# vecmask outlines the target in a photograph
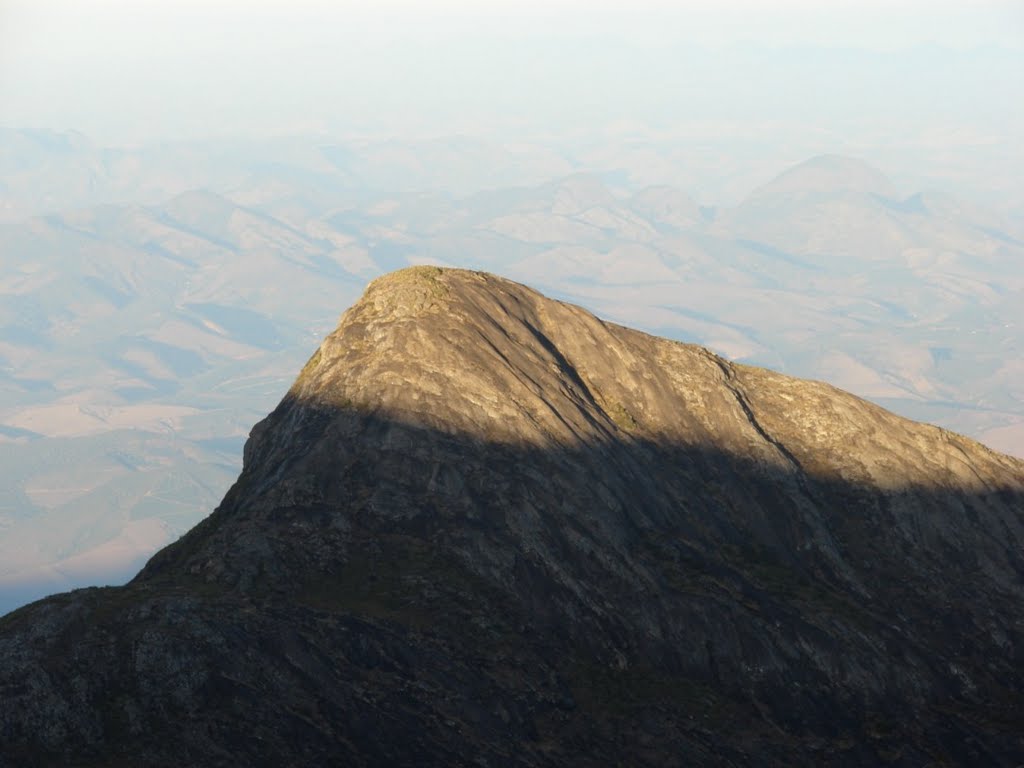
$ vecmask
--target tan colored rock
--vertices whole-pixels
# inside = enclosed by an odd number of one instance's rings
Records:
[[[938,428],[909,421],[824,384],[730,363],[705,350],[629,330],[494,275],[420,266],[377,279],[317,350],[277,409],[252,430],[241,477],[212,516],[154,558],[130,586],[57,595],[0,620],[0,767],[51,762],[164,764],[541,765],[1017,765],[1024,760],[1024,464]]]

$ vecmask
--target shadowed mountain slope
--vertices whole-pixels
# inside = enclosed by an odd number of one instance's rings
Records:
[[[1024,464],[944,430],[908,421],[828,386],[726,362],[705,350],[621,328],[498,277],[465,271],[415,267],[376,280],[312,357],[279,407],[252,430],[242,473],[217,510],[182,539],[157,554],[127,587],[83,590],[39,601],[0,620],[0,764],[393,765],[1017,765],[1024,757],[1019,717],[1024,696]]]

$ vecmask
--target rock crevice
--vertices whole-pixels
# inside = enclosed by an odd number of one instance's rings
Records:
[[[310,359],[279,406],[250,433],[242,473],[217,510],[180,540],[156,555],[129,586],[56,595],[0,619],[0,765],[337,764],[366,765],[1017,765],[1024,761],[1019,714],[1024,708],[1024,464],[932,426],[910,422],[831,387],[727,362],[702,349],[623,328],[491,274],[417,267],[377,279]]]

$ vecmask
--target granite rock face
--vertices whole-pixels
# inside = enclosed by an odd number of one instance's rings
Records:
[[[54,596],[0,619],[0,765],[581,765],[1019,765],[1024,750],[1024,464],[941,429],[908,421],[831,387],[727,362],[708,351],[628,330],[489,274],[415,267],[377,279],[314,354],[279,407],[252,430],[241,476],[214,513],[179,541],[157,554],[130,585]]]

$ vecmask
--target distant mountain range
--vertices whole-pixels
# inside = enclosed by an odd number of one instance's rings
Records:
[[[791,168],[734,206],[702,206],[688,189],[665,185],[637,186],[617,167],[575,173],[572,158],[533,147],[499,147],[467,139],[409,144],[381,141],[346,146],[288,141],[211,146],[103,150],[79,135],[0,131],[0,491],[0,611],[55,589],[129,577],[155,548],[176,538],[210,511],[235,476],[247,427],[279,397],[305,349],[333,327],[337,307],[353,301],[369,278],[410,264],[433,263],[500,271],[614,319],[676,339],[706,344],[727,358],[830,382],[906,415],[973,435],[1000,450],[1024,456],[1024,269],[1024,237],[1013,220],[932,190],[901,196],[881,172],[851,158],[823,155]]]
[[[56,595],[0,619],[0,766],[72,765],[503,765],[1016,766],[1024,759],[1020,714],[1024,705],[1024,463],[943,429],[910,421],[828,385],[731,362],[704,348],[630,330],[487,273],[419,266],[377,278],[316,350],[275,410],[251,430],[241,474],[214,513],[152,559],[130,585]]]

